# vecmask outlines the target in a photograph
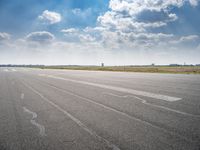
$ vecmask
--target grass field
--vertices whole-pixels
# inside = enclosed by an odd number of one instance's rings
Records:
[[[103,67],[97,66],[45,66],[40,68],[47,69],[61,69],[78,70],[86,70],[103,71],[112,71],[129,72],[141,72],[158,73],[172,73],[189,74],[200,74],[200,66],[107,66]]]

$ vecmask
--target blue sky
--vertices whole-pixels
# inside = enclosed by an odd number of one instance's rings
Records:
[[[100,62],[104,62],[109,65],[140,64],[147,64],[154,63],[158,64],[181,63],[200,63],[200,27],[200,7],[199,0],[145,0],[96,0],[94,1],[88,0],[2,0],[0,2],[0,63],[10,63],[59,64],[100,64]]]
[[[0,31],[5,32],[7,32],[20,35],[23,34],[33,31],[41,30],[43,29],[48,30],[53,32],[57,32],[60,29],[68,27],[72,27],[83,28],[87,26],[94,26],[96,23],[97,16],[104,12],[108,9],[108,0],[97,0],[93,1],[89,0],[37,0],[1,0],[0,3],[0,18],[1,22],[0,27]],[[37,18],[44,10],[48,10],[57,12],[61,14],[62,14],[63,19],[62,20],[59,24],[49,25],[47,26],[39,24],[38,26]],[[86,13],[87,16],[85,16],[89,18],[86,18],[82,17],[78,15],[73,14],[72,10],[74,10],[75,9],[79,9],[82,11],[87,11],[87,9],[92,9]]]

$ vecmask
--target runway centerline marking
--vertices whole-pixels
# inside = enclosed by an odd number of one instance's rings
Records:
[[[38,123],[37,123],[35,119],[37,118],[37,114],[36,113],[31,111],[25,107],[23,107],[24,112],[25,112],[32,115],[32,117],[30,121],[31,123],[32,124],[38,128],[39,130],[39,134],[42,136],[46,136],[45,129],[46,128],[42,125]]]
[[[100,136],[94,131],[90,129],[78,119],[73,116],[68,112],[63,109],[56,104],[54,103],[43,95],[38,91],[34,89],[34,88],[22,81],[21,81],[23,84],[31,90],[38,95],[45,101],[61,112],[65,115],[69,117],[72,120],[80,127],[87,132],[92,136],[96,138],[100,141],[102,141],[106,143],[108,147],[109,146],[111,148],[113,149],[111,150],[120,150],[120,148],[119,148],[115,145],[110,142],[104,138]]]
[[[181,98],[175,97],[164,95],[158,94],[142,91],[126,88],[118,87],[109,85],[94,83],[83,81],[79,81],[71,79],[68,79],[64,78],[51,75],[41,74],[39,74],[39,76],[43,76],[45,77],[57,79],[62,80],[78,83],[88,85],[102,88],[107,89],[113,90],[117,91],[131,94],[136,95],[148,97],[157,99],[162,100],[168,101],[171,102],[177,101],[183,99]]]
[[[198,115],[191,114],[186,112],[184,112],[177,110],[162,106],[153,104],[148,102],[147,101],[147,100],[141,98],[133,95],[126,95],[122,96],[111,93],[104,92],[103,94],[109,95],[122,98],[127,98],[132,97],[137,99],[141,101],[141,103],[145,104],[146,105],[154,107],[163,109],[169,111],[183,115],[189,116],[192,117],[196,117],[200,118],[200,116]]]

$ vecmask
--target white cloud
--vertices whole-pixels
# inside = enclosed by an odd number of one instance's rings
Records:
[[[79,30],[75,28],[70,28],[66,29],[63,29],[60,31],[66,34],[73,34],[79,32]]]
[[[97,39],[89,34],[81,34],[79,35],[80,41],[85,42],[93,42]]]
[[[91,16],[93,12],[93,9],[92,8],[82,9],[76,8],[71,11],[72,13],[75,17],[79,17],[85,19],[87,19],[87,17]]]
[[[65,29],[62,29],[61,32],[64,33],[65,37],[65,40],[69,42],[77,42],[75,43],[80,42],[79,35],[80,37],[81,31],[81,30],[74,28],[69,28]]]
[[[0,41],[5,41],[10,39],[10,34],[4,32],[0,32]]]
[[[184,41],[193,41],[189,39],[195,38],[193,35],[184,37],[176,37],[176,35],[159,32],[160,33],[154,33],[152,29],[161,28],[159,27],[168,26],[169,23],[177,20],[178,16],[173,12],[171,12],[171,8],[174,7],[180,8],[187,3],[191,4],[195,4],[194,0],[131,0],[110,0],[109,5],[109,10],[97,18],[97,27],[88,27],[82,30],[79,30],[72,28],[60,30],[70,39],[76,39],[73,41],[80,42],[97,42],[101,44],[106,49],[124,49],[128,50],[133,49],[140,49],[153,48],[151,49],[161,48],[165,49],[167,46],[167,44],[171,44],[171,46],[175,46],[174,43],[178,42],[180,43]],[[77,15],[81,15],[82,10],[78,9],[74,9],[72,12]]]
[[[97,19],[100,25],[105,27],[106,28],[118,29],[127,31],[142,32],[149,28],[157,28],[162,26],[166,26],[169,22],[172,22],[178,19],[177,15],[173,13],[170,13],[169,8],[171,6],[181,7],[184,3],[184,1],[182,0],[110,0],[109,6],[111,10],[100,16]]]
[[[27,41],[35,42],[42,43],[46,43],[50,42],[55,39],[54,35],[49,32],[45,31],[39,31],[37,32],[33,32],[27,35],[26,38]]]
[[[43,10],[42,16],[41,14],[38,18],[41,20],[46,22],[50,24],[54,24],[60,22],[61,20],[61,15],[59,13],[51,11],[45,10],[44,12]]]
[[[181,36],[176,38],[176,39],[170,42],[174,43],[179,43],[190,42],[199,40],[199,36],[197,35],[188,35],[186,36]]]
[[[167,46],[167,44],[174,46],[173,42],[191,41],[197,37],[193,35],[179,38],[172,34],[155,33],[151,30],[159,27],[168,26],[169,23],[177,20],[178,16],[173,12],[171,12],[171,8],[174,7],[180,8],[181,7],[188,2],[192,5],[196,5],[196,0],[136,0],[110,0],[109,6],[110,10],[99,16],[97,20],[98,24],[98,28],[100,28],[99,33],[101,36],[101,41],[106,47],[110,47],[116,49],[116,48],[121,49],[121,48],[126,49],[145,49],[149,48],[153,49],[160,48],[165,49]],[[88,31],[98,33],[98,30],[88,28],[84,30],[88,32]]]
[[[86,31],[90,28],[86,29],[88,28],[81,30],[74,28],[67,28],[69,29],[64,29],[60,31],[63,32],[65,36],[71,38],[71,39],[74,38],[73,42],[93,42],[97,39],[96,38],[88,33],[87,32],[89,31]],[[92,27],[91,29],[93,29]]]
[[[120,12],[125,12],[132,16],[133,15],[137,14],[145,10],[158,11],[165,10],[169,8],[167,7],[173,6],[180,7],[184,5],[185,0],[110,0],[109,6],[113,11]]]
[[[142,32],[150,28],[156,28],[164,26],[167,26],[169,22],[177,21],[178,17],[175,13],[169,12],[171,11],[171,7],[181,7],[187,2],[194,6],[198,5],[198,0],[110,0],[109,6],[110,10],[106,12],[102,15],[98,17],[98,23],[106,28],[118,29],[127,31]]]
[[[98,26],[96,27],[87,27],[82,30],[87,33],[100,32],[105,30],[105,28],[103,27]]]
[[[193,6],[197,6],[199,1],[197,0],[189,0],[190,4]]]
[[[180,42],[194,41],[199,39],[199,36],[197,35],[191,35],[187,36],[183,36],[180,38]]]
[[[168,41],[168,45],[173,45],[175,47],[186,47],[184,48],[189,47],[193,47],[191,48],[197,47],[200,41],[200,39],[198,35],[188,35],[186,36],[177,37],[174,39],[172,39]]]

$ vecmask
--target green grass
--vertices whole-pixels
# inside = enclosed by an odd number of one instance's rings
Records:
[[[200,74],[200,66],[107,66],[103,67],[97,66],[45,66],[40,68],[45,69],[60,69],[77,70],[85,70],[102,71],[112,71],[129,72],[139,72],[156,73],[171,73],[188,74]]]

